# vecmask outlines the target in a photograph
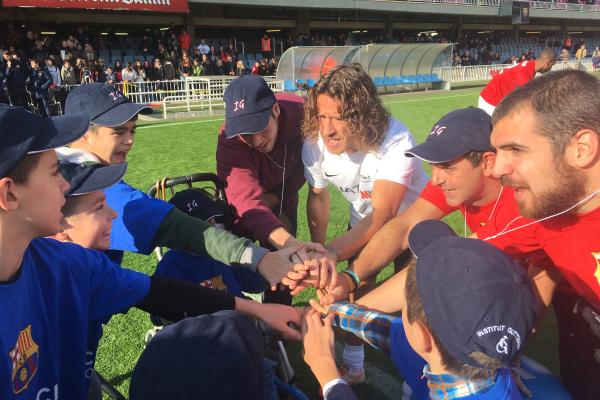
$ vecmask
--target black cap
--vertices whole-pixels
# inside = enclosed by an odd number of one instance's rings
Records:
[[[207,221],[213,218],[225,216],[224,204],[216,201],[212,198],[208,192],[200,188],[191,188],[177,193],[168,201],[181,211],[191,216]]]
[[[41,152],[69,144],[83,136],[90,126],[90,119],[83,113],[48,118],[33,114],[22,108],[5,106],[0,106],[0,177],[4,177],[26,154]]]
[[[225,134],[228,139],[241,134],[251,134],[260,132],[265,129],[269,121],[272,108],[276,101],[275,95],[261,76],[255,75],[245,75],[237,78],[231,82],[225,91],[224,98],[226,109],[226,117]]]
[[[230,400],[239,399],[258,400],[263,398],[264,380],[263,364],[264,354],[263,339],[253,324],[244,316],[234,311],[221,311],[214,314],[184,319],[175,324],[166,326],[151,340],[139,359],[132,376],[129,391],[130,400],[199,399],[217,399]]]
[[[72,90],[68,95],[65,106],[65,114],[86,113],[93,124],[108,127],[116,127],[124,124],[130,120],[139,113],[152,113],[152,108],[147,105],[133,103],[121,92],[113,86],[101,83],[92,83],[81,85]]]
[[[478,108],[470,107],[453,111],[442,117],[432,128],[425,142],[405,152],[405,156],[412,157],[413,156],[430,163],[442,163],[454,160],[472,151],[492,151],[490,139],[492,129],[491,118],[486,112]]]
[[[100,164],[79,164],[66,161],[60,161],[60,171],[63,177],[69,182],[70,186],[69,190],[64,194],[67,196],[82,195],[105,189],[117,183],[124,176],[127,169],[127,163],[118,164],[107,166]]]
[[[447,225],[439,221],[429,220],[417,224],[409,233],[409,247],[416,257],[416,282],[419,295],[426,317],[434,332],[448,352],[460,361],[473,366],[483,367],[467,355],[474,352],[481,352],[507,366],[523,346],[533,327],[536,316],[536,300],[525,268],[497,248],[481,240],[457,237]]]

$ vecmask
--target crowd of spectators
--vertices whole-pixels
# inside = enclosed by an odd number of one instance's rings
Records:
[[[247,74],[274,75],[278,64],[270,51],[263,51],[264,58],[248,66],[239,57],[233,41],[219,46],[209,46],[205,38],[196,43],[185,29],[170,31],[154,29],[139,37],[119,37],[109,28],[106,35],[92,34],[80,26],[72,34],[43,34],[30,30],[21,31],[8,24],[0,42],[2,57],[0,64],[0,96],[14,105],[23,105],[27,102],[35,103],[36,91],[41,91],[35,85],[36,68],[32,66],[34,61],[47,81],[42,84],[42,95],[44,99],[66,86],[93,82],[116,83],[173,80],[193,76],[224,75],[234,76]],[[126,62],[121,59],[124,49],[129,49],[136,54]],[[49,110],[45,101],[41,105],[42,110]],[[100,56],[109,53],[110,58]]]
[[[315,31],[312,35],[283,32],[270,36],[266,34],[255,43],[260,51],[255,60],[238,53],[234,39],[222,39],[218,44],[207,39],[194,40],[185,29],[147,29],[142,36],[118,36],[114,30],[107,28],[105,33],[92,33],[81,26],[68,33],[44,34],[7,24],[0,38],[0,48],[2,55],[0,62],[0,101],[21,105],[38,103],[41,109],[48,110],[47,97],[54,95],[66,86],[92,82],[117,83],[174,80],[200,76],[223,75],[237,76],[246,74],[275,75],[278,64],[277,58],[273,57],[274,50],[281,52],[292,46],[328,46],[361,45],[373,43],[456,43],[451,65],[460,66],[499,64],[511,64],[536,58],[533,48],[518,54],[502,57],[498,46],[505,38],[502,33],[477,34],[473,33],[464,33],[458,36],[455,30],[436,32],[394,31],[394,37],[385,36],[378,31],[321,32]],[[596,70],[600,67],[600,50],[586,52],[583,40],[568,38],[549,45],[563,49],[559,56],[560,60],[580,59],[591,56]],[[134,56],[122,57],[126,49],[130,50]]]

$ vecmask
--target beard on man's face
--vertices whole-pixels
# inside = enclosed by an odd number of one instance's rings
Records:
[[[523,217],[534,219],[539,219],[563,212],[574,205],[585,197],[586,193],[585,185],[586,181],[585,176],[575,169],[569,166],[563,164],[556,167],[554,177],[555,178],[547,180],[552,183],[546,188],[537,192],[533,192],[529,186],[523,182],[518,182],[506,176],[501,178],[502,184],[518,190],[520,189],[529,191],[529,200],[517,200],[520,213]]]

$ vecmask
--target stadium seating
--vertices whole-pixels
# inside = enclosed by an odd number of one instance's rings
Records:
[[[377,77],[373,78],[374,85],[378,88],[385,88],[387,91],[391,88],[395,89],[400,86],[406,86],[411,87],[418,84],[431,84],[444,82],[435,74],[420,74],[418,75],[408,75],[385,77]]]
[[[108,51],[109,50],[100,50],[98,53],[98,57],[99,59],[103,59],[106,63],[107,62],[110,60],[110,55]]]
[[[284,83],[284,91],[288,91],[293,92],[297,90],[296,86],[293,81],[289,80],[285,80]]]

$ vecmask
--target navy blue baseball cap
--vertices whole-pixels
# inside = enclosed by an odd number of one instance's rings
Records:
[[[141,355],[134,369],[129,388],[129,399],[152,400],[176,399],[181,400],[214,399],[233,400],[241,399],[256,400],[263,399],[264,383],[263,361],[264,357],[264,342],[253,323],[244,316],[234,311],[221,311],[210,315],[188,318],[163,328],[149,343]]]
[[[117,183],[124,176],[127,169],[127,163],[118,164],[106,166],[100,163],[88,164],[73,163],[68,161],[61,160],[59,163],[60,174],[69,182],[70,187],[65,195],[68,196],[82,195],[105,189]]]
[[[490,139],[492,129],[491,118],[486,112],[478,108],[470,107],[453,111],[442,117],[432,128],[425,142],[405,152],[408,157],[416,157],[424,161],[435,164],[448,162],[456,159],[472,151],[493,151]]]
[[[226,117],[225,134],[228,139],[241,134],[252,134],[260,132],[265,129],[269,121],[272,108],[276,101],[275,95],[261,76],[255,75],[245,75],[237,78],[231,82],[225,91],[224,96],[226,111]]]
[[[225,213],[224,204],[213,199],[205,190],[198,188],[191,188],[177,193],[168,201],[181,211],[191,216],[207,221],[213,218],[224,217]]]
[[[121,92],[113,86],[101,83],[92,83],[81,85],[72,90],[67,97],[65,107],[65,114],[86,113],[93,124],[106,127],[116,127],[124,124],[130,120],[139,113],[152,113],[152,108],[147,105],[133,103]]]
[[[80,113],[64,116],[52,117],[48,118],[33,114],[21,107],[0,106],[0,177],[5,177],[24,155],[49,150],[72,143],[85,134],[89,127],[90,121],[86,114]]]
[[[431,328],[448,352],[462,362],[477,367],[483,367],[468,354],[481,352],[507,366],[522,348],[531,332],[536,318],[536,299],[525,268],[499,249],[481,240],[457,237],[449,226],[440,221],[428,220],[417,224],[409,234],[409,247],[416,257],[416,285],[424,311]]]

